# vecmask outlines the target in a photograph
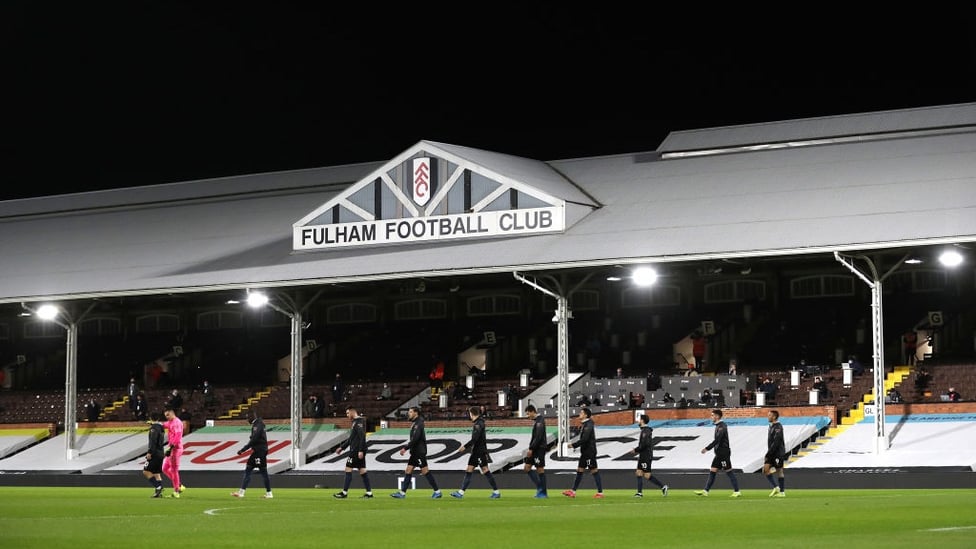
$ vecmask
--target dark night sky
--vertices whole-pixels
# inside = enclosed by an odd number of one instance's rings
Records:
[[[780,3],[763,8],[693,3],[687,9],[609,5],[598,11],[552,3],[425,3],[371,3],[358,9],[333,2],[43,2],[7,1],[0,5],[0,54],[4,108],[0,157],[3,167],[2,199],[389,159],[423,138],[546,160],[652,150],[673,130],[976,101],[976,9],[964,3],[926,6],[927,13],[880,11],[825,3],[806,5],[807,11],[783,12]]]

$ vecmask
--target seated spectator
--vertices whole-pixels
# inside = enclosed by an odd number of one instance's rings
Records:
[[[856,355],[850,355],[849,360],[849,364],[853,375],[858,376],[862,375],[865,370],[863,363],[860,362]]]
[[[898,390],[893,387],[888,392],[885,399],[887,403],[899,403],[903,402],[902,396]]]
[[[638,409],[643,408],[644,404],[645,397],[643,393],[637,392],[636,393],[632,392],[630,400],[630,408]]]
[[[592,403],[592,401],[588,395],[584,394],[583,394],[579,400],[574,404],[577,406],[590,406]]]
[[[710,405],[713,401],[713,397],[710,389],[706,387],[700,396],[700,400],[703,404]]]
[[[733,376],[739,375],[737,373],[737,359],[730,359],[729,362],[728,371],[728,375]]]
[[[624,393],[620,393],[616,401],[616,405],[625,407],[629,406],[629,402]]]
[[[949,387],[948,393],[947,393],[950,402],[958,402],[961,400],[961,396],[953,387]]]
[[[662,398],[662,401],[666,403],[671,403],[675,402],[675,400],[669,392],[665,392]]]
[[[303,405],[302,410],[303,417],[313,418],[316,417],[320,417],[317,414],[317,410],[319,409],[317,396],[315,394],[311,394],[308,398]]]
[[[381,391],[376,400],[390,400],[392,397],[392,390],[388,383],[384,383]]]

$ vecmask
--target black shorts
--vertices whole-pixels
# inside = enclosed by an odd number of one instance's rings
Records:
[[[577,468],[580,469],[590,470],[598,468],[596,456],[581,456],[578,461]]]
[[[418,456],[410,453],[407,463],[408,466],[412,466],[416,468],[423,469],[428,467],[428,462],[426,456]]]
[[[652,469],[652,459],[643,457],[638,459],[637,470],[643,473],[651,473]]]
[[[533,450],[533,455],[530,457],[526,457],[522,460],[525,465],[529,465],[536,468],[544,468],[546,464],[546,450]]]
[[[353,469],[366,469],[366,462],[365,457],[361,459],[357,457],[352,456],[347,458],[345,467]]]
[[[711,467],[720,470],[727,471],[732,469],[732,466],[730,456],[718,456],[716,455],[712,462]]]
[[[163,456],[159,455],[161,456],[155,457],[150,457],[145,466],[143,470],[149,472],[153,474],[161,474],[162,470]]]
[[[480,468],[487,468],[491,460],[489,454],[485,453],[483,454],[473,454],[469,457],[468,466],[474,466]]]
[[[267,471],[267,455],[257,455],[252,452],[248,459],[246,466],[248,470],[258,469],[262,471]]]
[[[764,464],[767,464],[775,468],[780,469],[782,468],[785,460],[783,456],[777,456],[772,458],[768,457],[764,459]]]

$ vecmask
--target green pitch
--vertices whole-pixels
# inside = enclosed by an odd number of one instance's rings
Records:
[[[361,500],[362,488],[354,486],[347,500],[334,500],[330,489],[277,489],[273,500],[263,500],[260,482],[240,501],[228,495],[234,489],[188,489],[181,499],[150,499],[151,488],[42,488],[0,487],[0,546],[14,548],[167,547],[171,548],[376,547],[673,547],[824,548],[880,546],[886,548],[973,547],[976,534],[976,490],[792,490],[785,499],[767,498],[767,491],[744,491],[741,499],[730,499],[728,490],[714,490],[708,499],[696,496],[691,491],[673,490],[666,499],[657,490],[645,490],[644,500],[633,499],[631,491],[611,490],[605,500],[592,500],[593,490],[581,490],[577,499],[564,498],[555,490],[548,500],[535,500],[530,490],[504,490],[501,500],[488,500],[489,490],[469,490],[462,501],[451,498],[447,487],[442,500],[431,500],[429,489],[412,490],[404,501],[389,498],[390,490],[377,491],[373,500]]]

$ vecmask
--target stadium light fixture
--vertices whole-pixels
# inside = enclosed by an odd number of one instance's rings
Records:
[[[642,287],[647,287],[652,285],[656,282],[658,275],[656,271],[649,267],[643,266],[635,269],[632,274],[632,279],[635,285]]]

